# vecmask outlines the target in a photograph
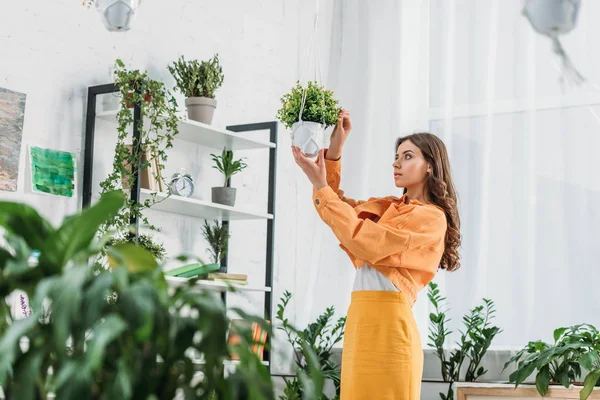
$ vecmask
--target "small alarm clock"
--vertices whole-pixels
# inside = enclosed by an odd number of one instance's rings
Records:
[[[180,196],[185,197],[189,197],[193,194],[194,190],[194,185],[193,180],[189,174],[183,169],[181,169],[171,177],[171,181],[169,187],[171,193]]]

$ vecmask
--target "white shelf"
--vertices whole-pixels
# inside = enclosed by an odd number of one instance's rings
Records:
[[[267,149],[276,147],[275,143],[256,140],[248,137],[244,134],[231,131],[217,127],[190,120],[183,116],[178,123],[179,133],[175,139],[194,143],[208,147],[221,150],[225,148],[232,150]],[[97,117],[101,119],[114,122],[116,119],[117,111],[104,111],[96,114]]]
[[[151,209],[210,220],[211,219],[220,219],[228,221],[233,220],[243,220],[272,219],[274,215],[265,213],[259,213],[242,209],[238,207],[233,207],[201,200],[172,195],[168,197],[166,193],[155,192],[147,189],[141,189],[140,194],[140,203],[142,203],[147,199],[151,199],[153,194],[156,193],[156,198],[158,202],[151,207]]]
[[[256,287],[244,285],[239,285],[233,284],[229,285],[223,282],[202,280],[197,280],[194,286],[201,289],[214,291],[217,292],[227,292],[230,286],[240,291],[268,292],[272,292],[270,287]],[[166,281],[170,284],[174,286],[179,286],[186,285],[189,278],[176,277],[170,276],[165,276]]]

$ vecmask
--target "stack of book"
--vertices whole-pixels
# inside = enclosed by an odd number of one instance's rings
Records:
[[[245,329],[251,329],[252,339],[251,337],[252,352],[258,355],[259,359],[262,360],[265,345],[267,337],[267,331],[262,328],[263,327],[256,322],[249,323],[251,322],[240,319],[232,319],[227,341],[229,346],[239,345],[241,342],[240,333]],[[232,360],[239,360],[239,356],[232,350],[231,357]],[[270,321],[265,321],[269,324],[270,324]]]
[[[203,265],[198,263],[193,263],[169,270],[164,272],[164,276],[171,276],[187,278],[193,278],[193,277],[206,275],[214,271],[219,270],[220,266],[219,264],[207,264]]]
[[[227,273],[211,272],[205,279],[207,280],[232,284],[241,285],[248,285],[247,274],[237,274]]]

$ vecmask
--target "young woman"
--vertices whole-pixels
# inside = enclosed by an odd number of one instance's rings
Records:
[[[316,163],[305,157],[297,147],[292,149],[295,160],[313,184],[313,202],[321,218],[330,227],[357,270],[345,330],[341,376],[341,400],[418,400],[420,396],[423,361],[422,346],[412,310],[418,292],[432,280],[439,268],[454,272],[459,266],[460,222],[446,148],[440,139],[430,133],[420,133],[401,138],[396,143],[396,155],[393,164],[393,175],[396,186],[405,190],[402,197],[372,198],[366,201],[358,201],[347,198],[339,188],[341,172],[340,163],[343,146],[351,129],[350,114],[342,110],[331,138],[330,149],[321,151]]]

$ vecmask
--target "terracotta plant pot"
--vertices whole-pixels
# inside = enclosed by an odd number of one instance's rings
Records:
[[[126,99],[126,104],[127,108],[131,109],[134,108],[133,99],[133,93],[129,93]],[[144,101],[147,105],[148,104],[151,102],[152,98],[152,96],[147,93],[145,94],[144,95]]]

